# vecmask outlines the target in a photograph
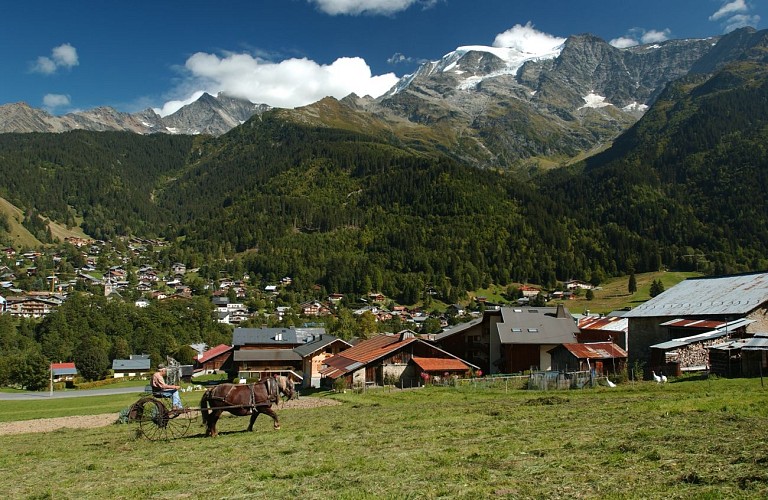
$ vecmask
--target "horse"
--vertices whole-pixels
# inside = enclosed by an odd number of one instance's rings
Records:
[[[299,395],[298,391],[296,391],[294,381],[289,377],[280,375],[272,377],[277,381],[279,391],[282,395],[286,396],[287,400],[298,399]]]
[[[279,403],[281,392],[290,399],[294,394],[292,384],[285,383],[281,389],[279,381],[272,377],[252,384],[221,384],[209,389],[203,394],[200,404],[203,423],[206,427],[206,436],[214,437],[218,435],[216,424],[224,410],[236,416],[251,415],[250,422],[247,431],[252,432],[255,420],[261,412],[273,418],[275,430],[280,428],[278,416],[270,407],[274,404]]]

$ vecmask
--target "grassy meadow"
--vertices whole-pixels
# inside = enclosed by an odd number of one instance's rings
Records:
[[[9,498],[557,498],[768,498],[768,391],[758,379],[712,379],[673,381],[663,386],[650,382],[627,383],[618,387],[544,392],[470,386],[398,390],[378,389],[363,393],[317,394],[342,400],[342,406],[278,410],[283,428],[274,432],[271,419],[260,416],[252,433],[245,432],[247,417],[222,418],[219,438],[204,438],[196,422],[187,437],[166,443],[137,438],[135,425],[118,424],[90,430],[64,429],[44,434],[0,435],[0,490]],[[27,407],[14,415],[26,415],[31,403],[39,403],[38,416],[52,415],[79,400],[58,400],[45,402],[1,402],[4,417],[16,405]],[[112,403],[94,397],[78,399],[94,412],[119,411],[126,403],[126,396],[116,396]]]

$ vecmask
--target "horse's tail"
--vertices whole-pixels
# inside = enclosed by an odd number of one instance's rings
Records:
[[[201,399],[200,404],[200,408],[202,421],[203,425],[207,425],[208,423],[209,412],[208,408],[210,405],[210,398],[211,400],[210,394],[211,390],[209,389],[204,392],[204,393]]]

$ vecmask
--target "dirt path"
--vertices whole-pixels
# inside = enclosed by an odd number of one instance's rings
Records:
[[[118,413],[108,413],[110,414],[48,418],[0,423],[0,435],[48,432],[64,428],[79,429],[100,427],[109,425],[116,422],[118,418]],[[301,409],[338,405],[342,403],[334,400],[309,397],[305,397],[285,402],[277,409]]]

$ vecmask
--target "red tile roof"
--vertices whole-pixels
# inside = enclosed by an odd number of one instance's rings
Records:
[[[199,356],[198,361],[200,363],[204,363],[228,351],[233,349],[233,347],[225,344],[222,344],[210,349]]]
[[[70,362],[66,363],[51,363],[50,367],[52,370],[59,369],[75,369],[75,363],[73,362]]]
[[[452,358],[431,358],[413,357],[412,360],[424,371],[438,371],[442,372],[447,371],[467,371],[471,368],[460,359]]]

